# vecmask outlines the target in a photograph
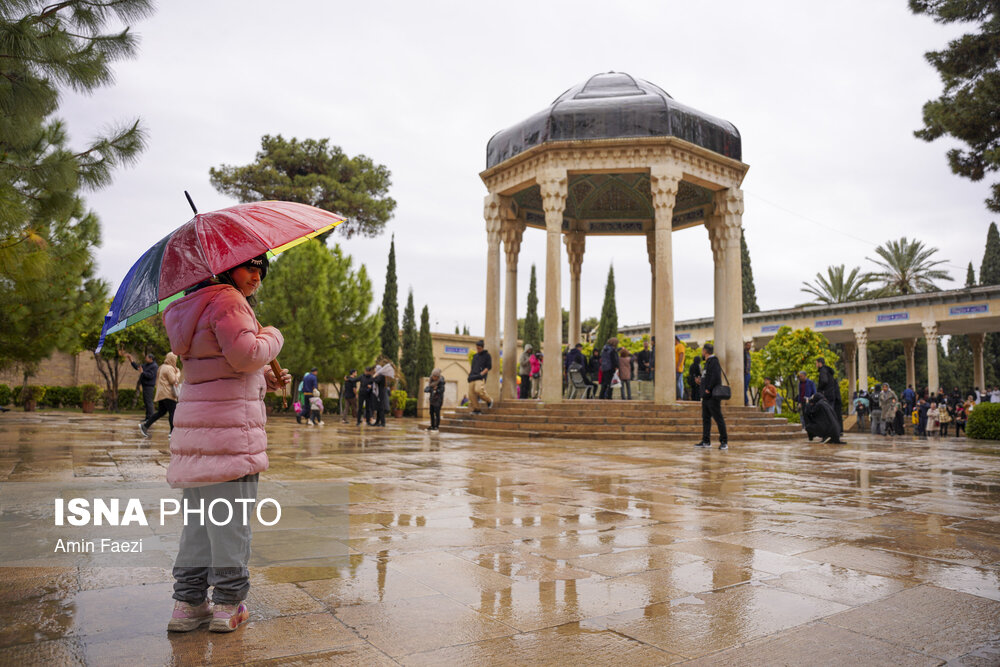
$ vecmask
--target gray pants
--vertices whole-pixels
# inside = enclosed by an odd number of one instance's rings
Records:
[[[202,523],[197,516],[192,516],[182,530],[178,555],[172,573],[175,579],[173,599],[197,605],[206,599],[209,586],[213,587],[212,601],[217,604],[235,604],[247,598],[250,587],[247,565],[250,557],[251,531],[249,523],[243,526],[242,505],[235,502],[236,498],[257,498],[258,472],[233,481],[207,486],[183,489],[183,498],[188,507],[198,507],[203,499],[206,509],[213,499],[226,499],[235,510],[233,520],[224,525],[217,526],[206,518]],[[219,505],[214,516],[221,519],[225,517],[224,505]],[[248,516],[254,516],[255,504],[248,504]]]
[[[882,417],[881,419],[882,411],[879,409],[874,409],[871,414],[871,434],[878,435],[884,435]]]

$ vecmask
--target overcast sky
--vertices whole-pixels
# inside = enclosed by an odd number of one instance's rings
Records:
[[[401,312],[410,287],[418,308],[428,303],[434,331],[453,331],[457,322],[483,333],[486,242],[482,209],[486,143],[493,134],[548,106],[560,93],[598,72],[623,71],[658,85],[678,101],[734,123],[741,131],[746,164],[744,223],[761,309],[788,307],[807,300],[800,283],[832,263],[869,268],[875,245],[907,235],[939,249],[958,288],[970,259],[978,271],[990,216],[983,203],[989,187],[952,176],[945,160],[946,140],[929,144],[915,138],[924,102],[940,94],[940,80],[922,56],[961,31],[909,14],[905,0],[860,0],[832,3],[792,1],[640,2],[278,2],[169,0],[134,28],[142,36],[138,58],[115,65],[117,82],[89,97],[65,95],[60,111],[79,145],[112,121],[141,117],[150,134],[149,147],[136,167],[118,173],[112,186],[86,197],[104,224],[98,271],[116,289],[130,266],[147,247],[191,217],[182,190],[189,190],[202,212],[235,204],[209,185],[209,167],[252,162],[263,134],[329,139],[350,154],[364,153],[391,170],[397,212],[381,238],[345,240],[343,249],[368,268],[380,304],[391,232],[396,236]],[[644,237],[590,239],[583,266],[583,316],[599,315],[609,265],[615,266],[619,323],[649,322],[649,274]],[[673,235],[676,319],[712,315],[712,258],[704,226]],[[524,316],[529,266],[535,262],[544,280],[544,231],[528,229],[522,242],[518,316]],[[563,305],[568,308],[568,272],[563,251]]]

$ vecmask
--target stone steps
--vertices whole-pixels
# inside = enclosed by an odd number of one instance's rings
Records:
[[[621,432],[595,431],[584,433],[572,431],[534,430],[521,430],[515,431],[447,424],[443,418],[440,427],[441,432],[479,436],[514,437],[524,440],[536,440],[545,438],[610,441],[651,441],[665,443],[684,443],[693,444],[699,440],[701,435],[701,428],[680,430],[667,432],[645,431]],[[765,439],[769,441],[788,441],[804,439],[803,433],[797,429],[792,432],[779,432],[763,434],[753,434],[729,429],[729,439],[731,443]],[[713,428],[713,440],[717,439],[717,431]]]
[[[631,427],[635,426],[667,428],[693,426],[701,427],[701,416],[658,418],[619,416],[587,416],[571,417],[562,423],[584,429],[605,425],[610,426]],[[470,415],[450,414],[442,417],[457,423],[473,420],[477,423],[502,425],[506,428],[522,424],[542,426],[552,423],[553,419],[552,415],[518,415],[485,413],[481,415]],[[727,426],[751,428],[782,428],[788,425],[781,421],[768,418],[760,419],[753,419],[741,417],[727,417]]]

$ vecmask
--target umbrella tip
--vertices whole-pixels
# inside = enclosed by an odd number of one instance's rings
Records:
[[[196,215],[198,214],[198,211],[188,191],[184,191],[185,196],[191,208]]]

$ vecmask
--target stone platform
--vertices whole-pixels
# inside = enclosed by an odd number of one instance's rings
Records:
[[[463,407],[442,413],[441,431],[471,435],[498,435],[533,440],[541,438],[583,438],[605,440],[648,441],[692,444],[700,439],[702,428],[701,405],[695,402],[682,402],[671,405],[656,405],[649,401],[629,401],[575,400],[549,405],[534,399],[502,402],[478,415]],[[777,441],[805,439],[799,426],[763,413],[757,409],[740,406],[723,406],[730,443],[764,439]],[[719,435],[713,422],[713,440]]]

